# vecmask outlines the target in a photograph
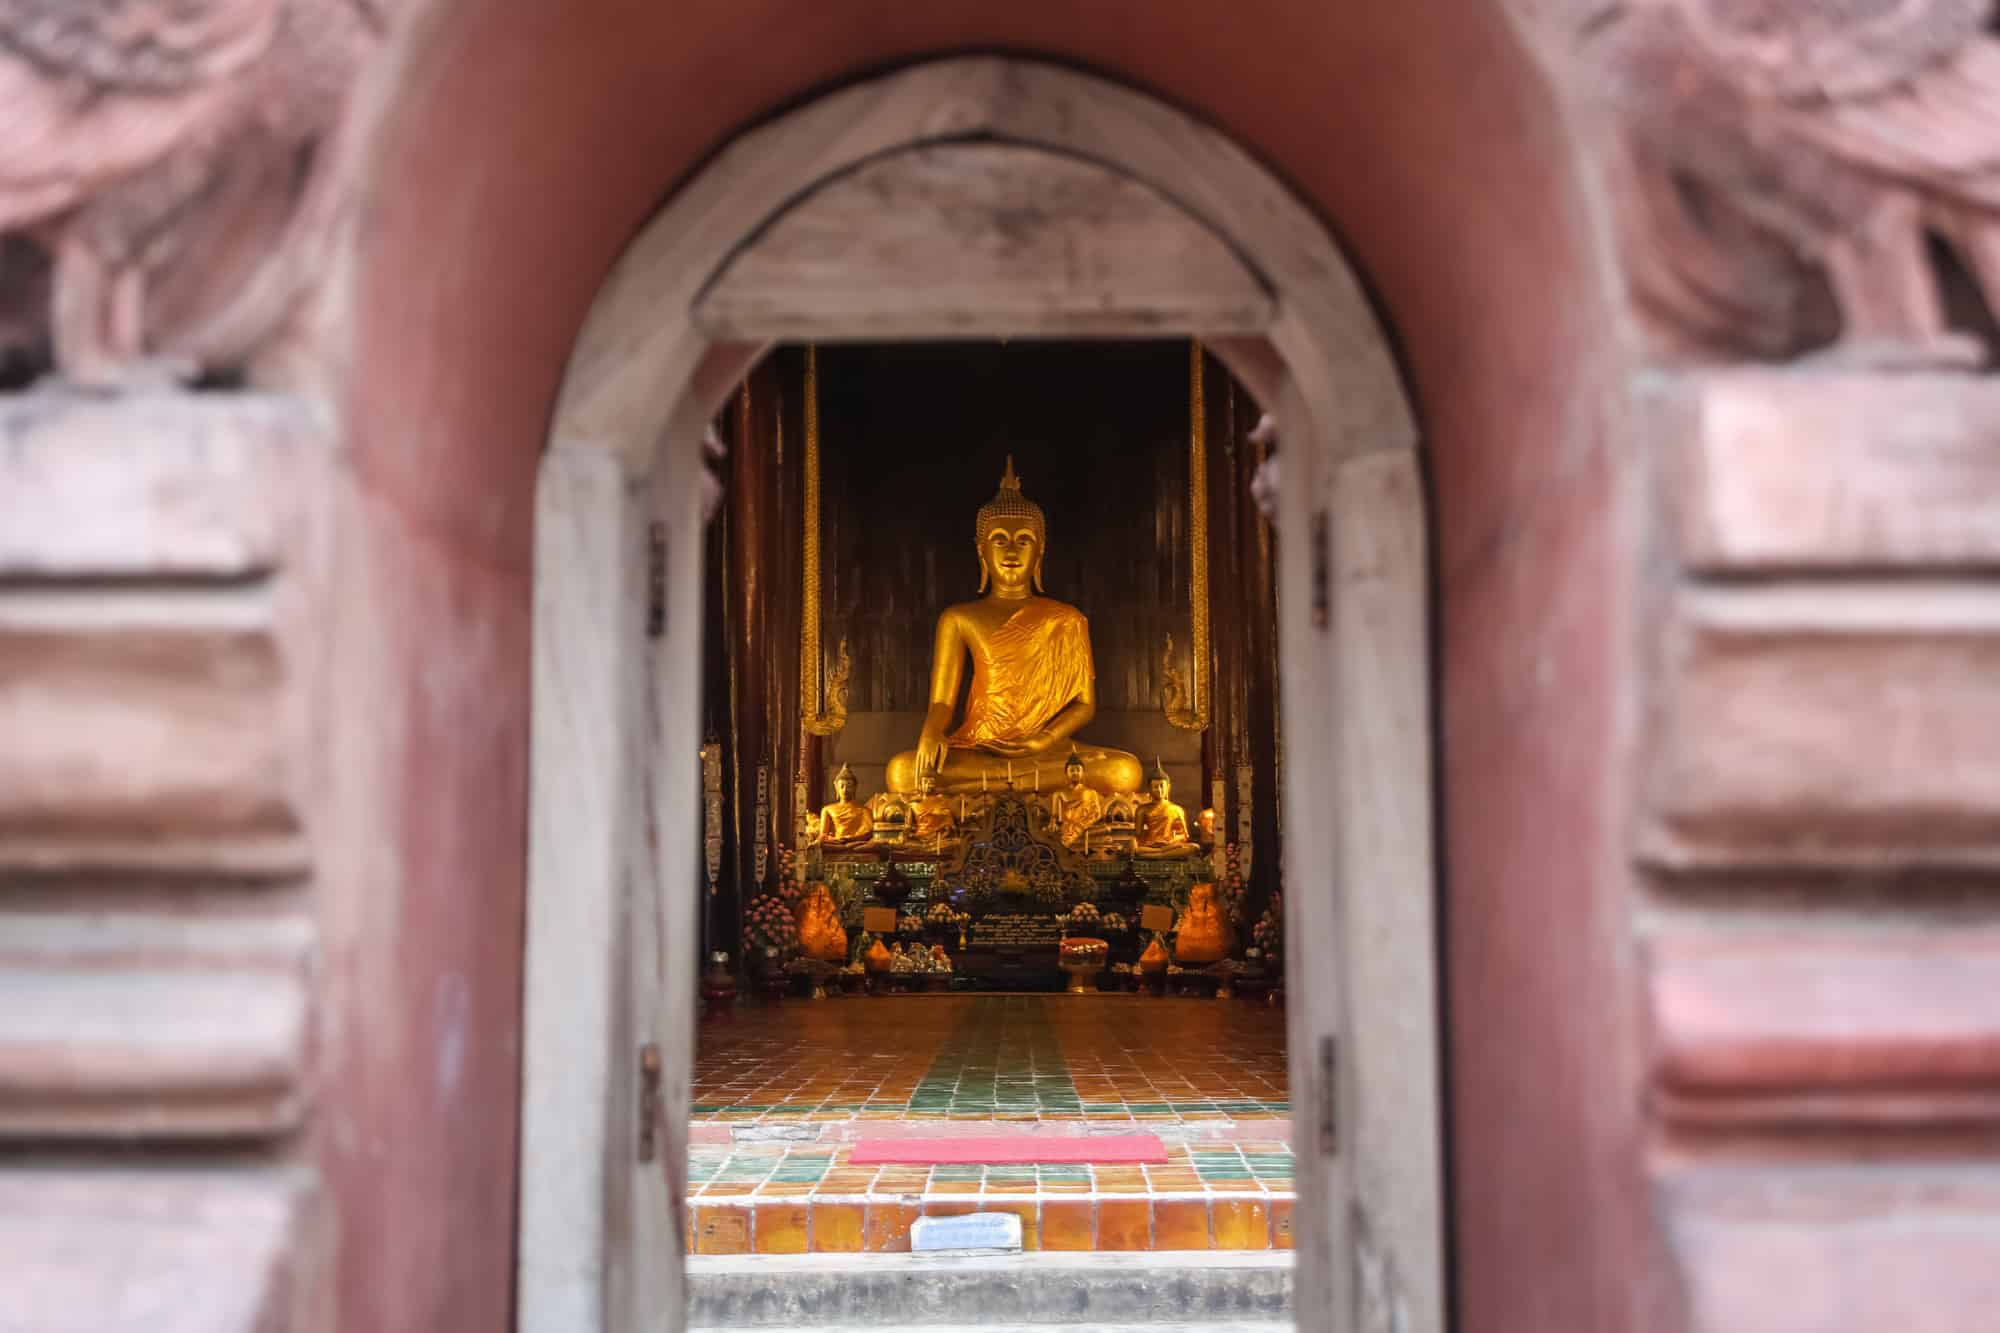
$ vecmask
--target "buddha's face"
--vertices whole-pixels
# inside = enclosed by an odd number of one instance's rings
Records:
[[[842,802],[852,802],[856,784],[853,777],[846,775],[837,775],[834,780],[834,785],[837,798]]]
[[[996,593],[1004,597],[1025,597],[1036,578],[1042,553],[1041,544],[1032,527],[1024,526],[1016,529],[997,527],[990,532],[981,550],[981,558]]]
[[[917,791],[921,797],[928,798],[934,793],[936,785],[936,778],[932,772],[926,770],[919,773],[917,779]]]
[[[1080,787],[1083,783],[1085,767],[1079,762],[1072,762],[1065,765],[1065,774],[1070,787]]]
[[[1169,799],[1171,792],[1171,784],[1169,779],[1165,777],[1154,777],[1150,783],[1150,790],[1155,798],[1163,801]]]

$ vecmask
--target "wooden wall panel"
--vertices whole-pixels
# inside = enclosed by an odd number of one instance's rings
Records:
[[[1151,343],[1022,342],[825,348],[821,353],[825,643],[848,636],[855,663],[850,704],[871,711],[916,711],[926,704],[934,619],[945,605],[979,595],[973,524],[977,509],[994,495],[1006,457],[1013,454],[1027,496],[1045,509],[1050,533],[1043,580],[1048,595],[1078,605],[1091,620],[1101,711],[1159,709],[1159,655],[1168,632],[1184,656],[1188,646],[1187,353],[1184,340]]]

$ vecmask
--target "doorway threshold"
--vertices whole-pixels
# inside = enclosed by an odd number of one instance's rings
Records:
[[[981,1326],[1119,1328],[1290,1329],[1294,1258],[1286,1253],[1224,1254],[1213,1253],[828,1256],[824,1255],[693,1258],[688,1263],[690,1323],[695,1330],[788,1327],[924,1329]]]

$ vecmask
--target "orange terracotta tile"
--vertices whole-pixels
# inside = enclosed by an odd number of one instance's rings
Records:
[[[1040,1232],[1041,1248],[1048,1250],[1090,1251],[1096,1248],[1094,1204],[1088,1200],[1048,1200],[1041,1205]]]
[[[746,1208],[723,1207],[697,1207],[694,1211],[694,1253],[709,1255],[738,1255],[750,1252],[750,1213]]]
[[[814,1252],[843,1253],[863,1251],[865,1242],[865,1207],[860,1204],[822,1204],[811,1207],[811,1247]]]
[[[959,1216],[979,1211],[979,1204],[974,1200],[964,1202],[926,1202],[923,1208],[924,1216]]]
[[[809,1251],[810,1219],[808,1206],[800,1204],[766,1204],[755,1207],[754,1252],[766,1254],[788,1254],[805,1253]]]
[[[1041,1249],[1039,1218],[1040,1203],[1032,1200],[1012,1201],[989,1199],[983,1202],[979,1211],[992,1213],[1011,1212],[1020,1217],[1022,1224],[1022,1242],[1024,1251],[1032,1251]]]
[[[1294,1199],[1272,1199],[1270,1203],[1272,1242],[1273,1248],[1287,1250],[1294,1249],[1293,1224]]]
[[[1203,1199],[1181,1200],[1160,1199],[1153,1201],[1154,1250],[1206,1250],[1212,1248],[1208,1202]]]
[[[867,1206],[864,1236],[865,1249],[872,1252],[906,1252],[910,1250],[910,1228],[915,1219],[923,1214],[919,1206],[895,1203],[871,1203]]]
[[[1271,1247],[1270,1227],[1267,1206],[1262,1199],[1218,1199],[1211,1202],[1210,1208],[1214,1243],[1215,1248],[1229,1250],[1263,1250]]]
[[[1145,1199],[1107,1199],[1099,1202],[1097,1208],[1096,1249],[1103,1251],[1144,1251],[1153,1248],[1151,1204]]]

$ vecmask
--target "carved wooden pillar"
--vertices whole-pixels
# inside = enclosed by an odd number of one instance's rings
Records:
[[[770,877],[775,857],[769,843],[769,804],[774,781],[769,734],[774,623],[771,590],[783,575],[773,556],[776,524],[776,438],[779,416],[776,369],[768,358],[747,376],[728,415],[730,431],[729,565],[725,602],[729,622],[730,688],[727,749],[730,759],[731,806],[728,827],[733,849],[730,863],[738,910]],[[779,772],[776,783],[786,785],[787,772]]]
[[[736,759],[730,744],[732,640],[736,614],[730,597],[729,554],[734,505],[724,505],[708,527],[705,544],[702,720],[704,743],[715,742],[721,773],[722,808],[714,815],[721,839],[719,862],[713,878],[709,877],[704,846],[703,887],[703,956],[717,948],[735,956],[739,949],[741,904],[735,888],[731,785]],[[733,434],[734,408],[724,413],[724,439]],[[703,809],[703,837],[708,839],[710,812]]]

